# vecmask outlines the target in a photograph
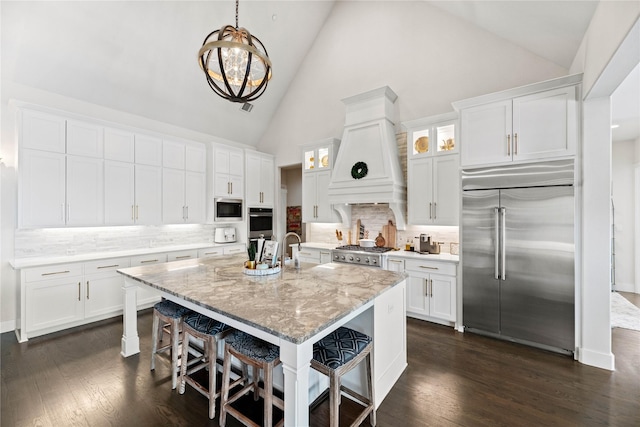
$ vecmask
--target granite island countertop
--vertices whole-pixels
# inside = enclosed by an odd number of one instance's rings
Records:
[[[348,264],[331,263],[318,265],[302,263],[300,271],[288,266],[280,273],[264,276],[250,276],[243,273],[244,254],[211,258],[195,259],[121,269],[117,271],[129,278],[252,326],[291,342],[298,344],[368,303],[387,290],[404,281],[406,274]]]

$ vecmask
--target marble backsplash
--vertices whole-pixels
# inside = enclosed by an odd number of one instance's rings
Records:
[[[114,251],[127,249],[136,249],[206,243],[213,243],[214,225],[190,224],[182,225],[102,227],[76,228],[26,229],[15,230],[15,259],[21,258],[51,256],[59,256]]]
[[[375,205],[371,204],[352,205],[352,222],[351,227],[354,243],[356,234],[356,222],[358,218],[369,233],[369,238],[374,239],[390,219],[395,223],[395,218],[393,213],[386,204]],[[441,252],[450,253],[450,243],[459,243],[459,228],[455,226],[421,226],[407,225],[406,230],[398,230],[395,247],[403,247],[407,239],[412,239],[423,233],[430,235],[433,241],[444,242],[441,248]],[[310,242],[338,244],[335,231],[337,229],[343,232],[344,245],[346,241],[348,232],[341,224],[308,223],[306,227],[306,240]],[[391,246],[388,242],[385,246]]]

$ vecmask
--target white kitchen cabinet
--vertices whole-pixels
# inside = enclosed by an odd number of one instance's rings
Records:
[[[246,253],[246,246],[243,244],[236,244],[232,245],[227,245],[223,247],[223,254],[225,255],[229,255],[241,253]]]
[[[206,151],[203,144],[193,145],[188,145],[184,143],[165,141],[163,158],[165,159],[165,167],[163,167],[162,202],[163,223],[167,224],[190,223],[204,223],[206,219],[206,175],[202,170],[202,162],[205,158]],[[197,169],[198,171],[187,169],[187,165],[192,169]],[[175,158],[169,162],[168,157]],[[187,157],[187,147],[190,151]],[[189,162],[185,162],[188,156]]]
[[[162,149],[163,151],[162,139],[153,136],[136,133],[134,138],[135,140],[135,163],[140,164],[154,166],[162,166]]]
[[[21,285],[20,341],[26,340],[27,336],[33,336],[62,329],[67,325],[82,321],[84,314],[84,291],[82,285],[82,264],[62,264],[60,265],[21,270]]]
[[[102,126],[97,125],[76,120],[67,120],[66,143],[66,154],[88,157],[103,158],[104,148],[104,131]]]
[[[246,253],[246,247],[243,243],[232,244],[226,244],[217,246],[198,250],[197,255],[198,258],[203,258],[212,257],[242,253]]]
[[[104,224],[104,163],[102,159],[82,156],[67,155],[67,168],[66,172],[67,180],[66,192],[67,202],[67,215],[66,224],[72,226],[95,226]]]
[[[25,148],[60,153],[65,153],[66,149],[66,122],[65,118],[41,112],[26,110],[20,110],[18,115],[19,119],[19,139],[21,148]]]
[[[214,195],[215,197],[243,199],[244,195],[244,160],[243,151],[237,148],[220,145],[215,145],[213,151],[213,163]]]
[[[134,163],[135,159],[135,135],[134,133],[114,128],[106,127],[104,130],[104,160],[110,160],[130,163]]]
[[[316,248],[303,246],[298,250],[298,244],[291,244],[290,246],[292,249],[292,259],[295,259],[297,253],[298,258],[300,262],[304,262],[316,264],[321,264],[328,263],[332,262],[331,253],[330,249]]]
[[[116,272],[117,269],[126,268],[130,266],[130,262],[129,258],[113,258],[102,260],[88,262],[84,263],[84,273],[83,284],[85,293],[84,297],[85,301],[84,318],[88,320],[95,319],[104,318],[121,313],[123,306],[123,276]]]
[[[460,193],[459,176],[459,155],[453,155],[410,159],[408,163],[408,223],[416,225],[446,225],[457,226],[459,222],[459,197]]]
[[[247,177],[246,178],[246,203],[248,207],[273,207],[274,203],[274,185],[275,169],[273,156],[248,150],[245,153]]]
[[[575,155],[579,120],[579,109],[578,105],[579,85],[572,85],[543,90],[541,88],[551,86],[555,83],[551,81],[532,86],[531,93],[525,94],[527,88],[520,88],[512,92],[521,96],[509,96],[509,91],[500,94],[508,99],[499,99],[487,103],[485,98],[462,101],[453,104],[460,109],[462,146],[461,151],[461,167],[470,167],[538,160]],[[567,78],[559,79],[557,85],[567,83]]]
[[[302,221],[306,223],[314,222],[323,223],[337,223],[342,221],[338,213],[328,201],[328,187],[330,182],[332,170],[335,158],[339,148],[340,141],[332,138],[302,146],[303,162],[302,187]]]
[[[407,197],[408,223],[415,225],[446,225],[457,226],[459,222],[459,159],[457,137],[457,113],[449,113],[403,123],[407,133]]]
[[[65,154],[23,148],[20,152],[19,167],[19,184],[20,212],[19,217],[20,227],[60,227],[66,225],[66,158]]]
[[[135,200],[134,215],[136,224],[147,225],[157,225],[162,223],[162,168],[153,166],[135,164]]]
[[[104,169],[104,193],[105,225],[131,225],[135,224],[135,165],[132,163],[117,161],[105,160]]]
[[[422,260],[411,257],[405,258],[398,256],[388,256],[386,262],[386,269],[392,271],[407,272],[406,308],[407,316],[451,326],[456,323],[457,303],[456,299],[457,291],[456,265],[454,263],[438,261],[427,259]]]
[[[137,295],[137,305],[138,309],[150,307],[161,300],[159,292],[152,288],[147,286],[143,287],[138,287],[136,291]],[[167,262],[168,258],[166,253],[156,253],[130,257],[130,266],[132,267],[157,264]]]

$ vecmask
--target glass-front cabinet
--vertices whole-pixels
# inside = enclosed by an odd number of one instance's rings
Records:
[[[459,222],[459,145],[457,139],[458,116],[455,112],[402,123],[407,133],[407,191],[408,223],[414,225],[444,225],[457,226]]]
[[[403,123],[407,131],[407,139],[410,157],[453,154],[459,151],[456,139],[456,128],[457,116],[455,113],[451,113]]]
[[[306,223],[313,222],[317,222],[332,223],[341,221],[338,214],[328,200],[328,186],[330,182],[332,168],[339,148],[340,140],[332,138],[323,140],[301,146],[303,157],[302,192],[302,221]]]

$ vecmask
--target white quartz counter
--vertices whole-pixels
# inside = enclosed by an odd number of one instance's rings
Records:
[[[103,252],[96,252],[64,256],[44,257],[31,257],[15,259],[9,263],[14,269],[18,269],[68,263],[89,261],[94,260],[124,257],[187,250],[194,250],[215,247],[220,247],[241,244],[242,243],[226,243],[222,244],[204,243],[181,245],[133,249]]]
[[[400,250],[398,251],[390,251],[380,254],[384,257],[398,257],[412,259],[417,259],[450,262],[459,263],[459,255],[452,255],[448,253],[432,254],[423,254],[422,253]],[[316,249],[335,249],[339,244],[324,243],[306,242],[301,244],[303,248]],[[289,246],[297,246],[297,244],[293,244]]]

